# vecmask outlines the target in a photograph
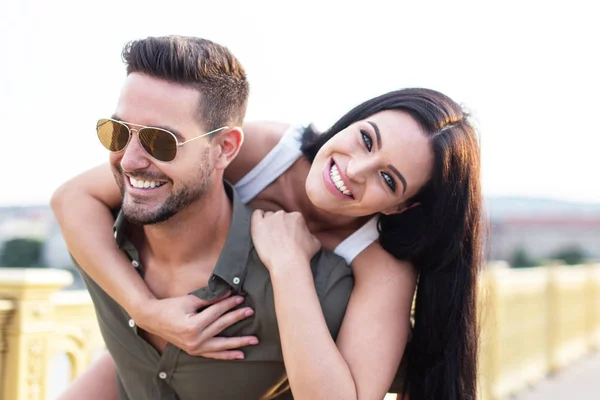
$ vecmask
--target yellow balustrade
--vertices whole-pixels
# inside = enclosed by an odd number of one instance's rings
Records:
[[[590,264],[587,266],[588,272],[588,276],[586,288],[586,296],[585,301],[588,306],[586,309],[587,313],[586,318],[586,327],[588,334],[588,346],[590,351],[600,350],[600,267]]]
[[[68,356],[71,366],[71,380],[83,372],[93,360],[96,354],[105,347],[98,325],[94,308],[89,294],[84,289],[75,291],[64,291],[55,293],[51,300],[54,306],[56,327],[55,334],[55,346],[54,355],[64,353]]]
[[[535,268],[511,269],[504,263],[490,263],[481,277],[479,310],[481,330],[480,367],[479,380],[481,400],[498,400],[505,399],[545,377],[566,367],[589,352],[600,349],[600,265],[563,266],[557,265]],[[67,271],[43,269],[14,269],[0,268],[0,400],[46,400],[48,373],[50,361],[56,354],[66,353],[71,364],[71,380],[80,374],[90,363],[96,353],[104,347],[91,301],[86,291],[59,291],[73,279]]]
[[[587,313],[589,306],[586,302],[586,280],[589,276],[589,271],[584,267],[551,266],[547,269],[549,277],[548,293],[547,297],[549,325],[552,329],[548,330],[549,360],[549,372],[556,372],[587,353],[589,341],[586,326]]]
[[[102,346],[91,300],[83,293],[62,293],[58,291],[73,281],[72,274],[63,270],[23,268],[0,268],[0,300],[0,316],[0,332],[4,331],[4,337],[0,336],[0,373],[0,400],[45,400],[48,387],[50,362],[57,353],[67,353],[72,363],[73,377],[82,371],[91,360],[92,348]]]
[[[546,344],[547,312],[544,293],[547,286],[547,275],[540,272],[540,268],[527,268],[518,270],[504,269],[489,269],[483,276],[483,283],[487,290],[487,298],[481,298],[486,302],[482,303],[482,345],[480,361],[482,370],[480,375],[484,377],[486,398],[501,399],[529,384],[533,384],[547,373],[547,348]]]
[[[480,391],[483,399],[489,400],[505,399],[528,386],[534,385],[549,374],[558,372],[590,352],[600,348],[600,265],[567,266],[552,264],[544,267],[517,269],[495,268],[490,265],[482,276],[482,293],[480,307],[482,330],[480,360]]]
[[[2,395],[3,379],[4,375],[5,377],[4,369],[7,364],[5,359],[8,348],[5,337],[3,328],[6,326],[8,318],[12,315],[15,307],[13,301],[7,300],[0,300],[0,385],[0,400],[7,397]]]

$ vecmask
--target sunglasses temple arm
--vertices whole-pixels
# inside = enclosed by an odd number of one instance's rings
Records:
[[[178,143],[179,148],[181,146],[182,146],[187,143],[200,138],[204,137],[228,128],[229,127],[226,126],[219,128],[201,135],[193,138],[181,143]]]

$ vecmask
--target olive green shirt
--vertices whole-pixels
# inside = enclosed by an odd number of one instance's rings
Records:
[[[191,293],[205,300],[215,299],[231,289],[233,294],[243,295],[245,300],[239,307],[250,307],[255,311],[254,315],[227,328],[221,335],[225,337],[255,335],[259,338],[259,345],[244,347],[245,359],[224,361],[192,356],[169,342],[161,354],[139,335],[137,326],[126,312],[80,269],[94,304],[105,343],[115,362],[117,370],[120,400],[223,399],[258,399],[277,388],[286,375],[283,360],[273,296],[273,290],[268,271],[259,258],[252,243],[250,231],[251,210],[241,202],[232,188],[225,182],[226,190],[233,204],[233,215],[225,245],[212,273],[207,287],[200,288]],[[319,251],[310,262],[318,297],[331,335],[335,339],[339,331],[353,286],[351,271],[342,258],[325,251]],[[126,236],[126,219],[121,211],[114,224],[115,239],[120,248],[125,251],[135,268],[142,269],[138,252]],[[293,399],[288,388],[276,399]],[[211,229],[208,225],[197,229]],[[299,325],[312,321],[298,321]]]

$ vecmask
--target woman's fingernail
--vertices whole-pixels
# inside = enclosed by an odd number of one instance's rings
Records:
[[[236,297],[236,300],[235,300],[238,304],[243,302],[244,300],[245,299],[241,296]]]
[[[250,316],[254,314],[254,311],[251,309],[247,309],[249,310],[246,310],[244,314],[247,316]]]
[[[242,354],[241,354],[237,356],[236,359],[241,359],[239,360],[244,359],[244,355]]]
[[[258,340],[256,339],[250,339],[249,344],[252,345],[256,345],[258,344]]]

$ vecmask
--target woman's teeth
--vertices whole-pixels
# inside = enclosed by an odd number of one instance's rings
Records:
[[[336,164],[332,164],[330,171],[330,176],[334,184],[339,191],[343,194],[347,196],[352,196],[352,193],[348,190],[341,177],[340,176],[339,171]]]
[[[140,188],[154,188],[162,186],[164,182],[151,181],[137,180],[131,177],[129,177],[130,182],[133,187]]]

